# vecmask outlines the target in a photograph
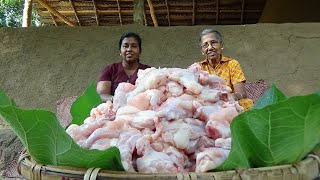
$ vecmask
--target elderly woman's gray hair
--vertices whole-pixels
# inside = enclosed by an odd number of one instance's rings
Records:
[[[201,43],[201,39],[204,35],[211,34],[215,34],[215,37],[216,35],[218,41],[221,43],[223,43],[223,41],[221,33],[219,31],[212,29],[207,29],[203,30],[200,34],[199,42]]]

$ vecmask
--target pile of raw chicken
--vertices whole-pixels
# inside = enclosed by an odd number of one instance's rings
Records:
[[[79,126],[74,124],[70,125],[66,131],[82,148],[105,150],[112,146],[116,146],[120,151],[123,166],[125,170],[131,172],[160,173],[195,172],[205,172],[219,166],[228,156],[231,146],[230,124],[233,118],[244,110],[230,95],[231,89],[225,85],[224,80],[219,77],[200,70],[199,66],[192,66],[188,69],[172,68],[151,68],[144,70],[139,70],[136,85],[128,83],[120,83],[116,90],[113,102],[108,101],[92,109],[89,117],[84,120],[84,124]]]

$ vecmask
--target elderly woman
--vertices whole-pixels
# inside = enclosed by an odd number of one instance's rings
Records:
[[[137,33],[129,32],[122,35],[119,41],[119,47],[120,55],[122,58],[121,62],[115,63],[108,65],[102,70],[100,75],[98,79],[96,90],[100,95],[101,99],[105,102],[109,100],[112,101],[115,90],[119,84],[119,83],[124,82],[128,82],[134,85],[137,78],[137,73],[139,69],[145,69],[151,67],[140,63],[140,56],[142,48],[141,47],[141,38]]]
[[[228,86],[232,89],[232,94],[235,100],[238,100],[240,105],[245,109],[243,110],[249,110],[253,105],[253,100],[249,99],[246,94],[244,83],[245,83],[246,79],[239,63],[237,60],[223,56],[221,52],[224,47],[222,36],[218,31],[211,29],[205,29],[200,36],[200,45],[202,54],[205,56],[205,59],[190,66],[200,66],[202,70],[207,71],[211,74],[215,74],[223,78]]]

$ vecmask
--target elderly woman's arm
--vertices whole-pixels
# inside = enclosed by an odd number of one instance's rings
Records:
[[[244,82],[240,82],[238,83],[237,83],[233,85],[234,89],[234,96],[235,100],[239,100],[245,98],[247,98],[246,89],[245,91],[245,86]]]
[[[100,96],[103,102],[112,101],[113,101],[113,96],[111,94],[111,81],[99,81],[97,84],[97,89],[96,87],[97,92]]]

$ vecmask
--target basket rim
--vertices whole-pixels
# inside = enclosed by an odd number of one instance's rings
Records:
[[[155,175],[158,177],[175,177],[187,175],[187,176],[212,175],[212,176],[217,175],[223,173],[237,174],[239,175],[245,172],[254,172],[261,171],[280,170],[287,169],[292,167],[296,167],[298,165],[302,163],[308,164],[318,160],[312,156],[308,156],[304,159],[295,164],[290,164],[274,166],[267,167],[251,168],[245,169],[239,168],[234,170],[215,172],[211,172],[199,173],[193,172],[171,173],[145,173],[135,172],[117,171],[105,170],[98,168],[87,168],[89,169],[84,168],[67,166],[44,165],[34,162],[31,158],[31,156],[25,155],[22,159],[18,165],[18,169],[19,168],[23,167],[33,171],[37,165],[38,167],[38,174],[45,173],[51,175],[57,175],[57,174],[75,178],[82,178],[86,176],[91,177],[89,176],[101,177],[105,175],[115,175],[121,177],[125,177],[129,175],[131,176],[138,175],[141,177],[155,177]],[[20,175],[24,176],[23,171]],[[95,173],[93,176],[93,172]],[[315,154],[310,153],[313,155]],[[319,165],[320,168],[320,162]]]

